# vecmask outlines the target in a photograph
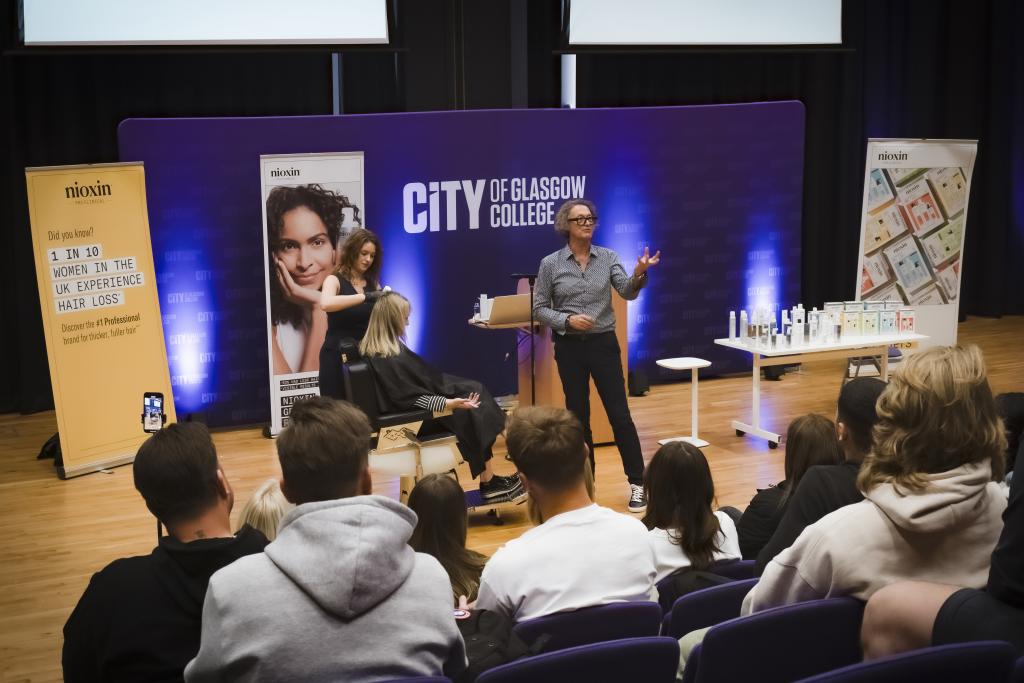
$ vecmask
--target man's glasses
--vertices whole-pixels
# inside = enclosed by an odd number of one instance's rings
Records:
[[[584,215],[573,218],[568,218],[567,220],[574,223],[578,226],[592,225],[596,223],[598,218],[596,215]]]

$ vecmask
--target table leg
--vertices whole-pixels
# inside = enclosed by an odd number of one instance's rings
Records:
[[[695,368],[691,368],[691,411],[692,437],[698,438],[698,370]]]
[[[888,382],[888,368],[889,364],[888,353],[888,347],[885,347],[880,355],[880,375],[883,382]]]
[[[743,436],[748,434],[767,439],[770,449],[776,449],[780,441],[780,435],[760,428],[760,387],[761,355],[755,351],[752,355],[753,360],[752,379],[752,424],[747,424],[734,420],[732,424],[737,436]]]

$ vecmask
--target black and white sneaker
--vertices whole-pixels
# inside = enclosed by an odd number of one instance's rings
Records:
[[[634,484],[630,484],[631,494],[627,506],[629,512],[636,514],[645,513],[647,506],[647,501],[643,486]]]
[[[480,483],[479,488],[482,500],[487,504],[491,504],[516,500],[526,494],[518,475],[507,477],[495,474],[489,481]]]

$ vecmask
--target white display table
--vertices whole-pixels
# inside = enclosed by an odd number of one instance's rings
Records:
[[[926,335],[910,333],[903,334],[851,336],[835,343],[816,343],[785,348],[769,348],[759,347],[750,339],[714,339],[715,344],[752,354],[752,425],[736,420],[731,421],[738,437],[748,434],[767,439],[770,448],[777,448],[781,435],[760,428],[760,376],[762,367],[795,364],[808,361],[855,356],[880,356],[880,376],[883,381],[888,381],[888,347],[895,344],[916,346],[919,342],[929,339]]]

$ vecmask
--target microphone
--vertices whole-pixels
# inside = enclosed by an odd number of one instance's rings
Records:
[[[525,278],[529,280],[535,280],[538,274],[535,273],[511,273],[510,277],[517,280],[520,279]]]

